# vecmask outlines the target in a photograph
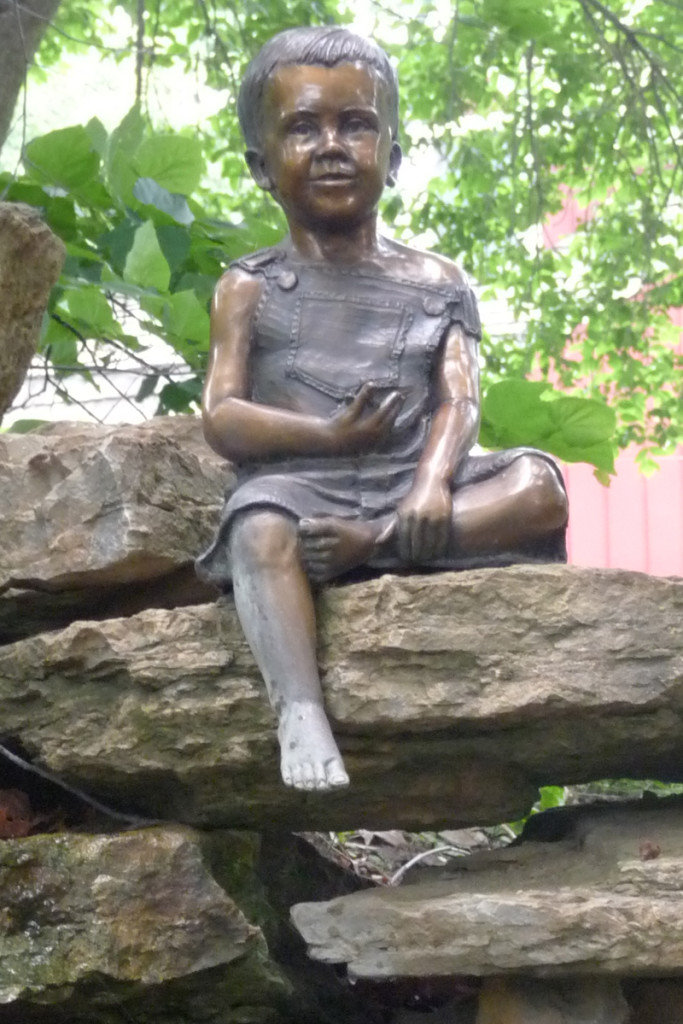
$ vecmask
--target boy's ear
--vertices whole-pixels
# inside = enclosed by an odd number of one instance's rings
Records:
[[[253,178],[257,185],[262,189],[266,191],[272,191],[273,187],[273,183],[266,169],[265,162],[263,155],[260,151],[253,149],[248,149],[245,154],[245,158]]]
[[[392,144],[389,163],[389,168],[386,181],[386,186],[394,186],[396,183],[396,178],[402,159],[402,151],[398,142],[394,141]]]

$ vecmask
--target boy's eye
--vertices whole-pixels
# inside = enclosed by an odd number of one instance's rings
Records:
[[[310,134],[314,131],[314,127],[310,122],[304,121],[296,121],[288,127],[289,134],[299,136],[306,136]]]
[[[344,122],[344,129],[350,133],[369,132],[376,131],[376,125],[368,118],[353,115]]]

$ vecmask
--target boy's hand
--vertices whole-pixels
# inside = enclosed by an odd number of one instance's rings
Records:
[[[450,488],[446,482],[438,480],[423,484],[416,482],[398,508],[397,536],[399,553],[403,561],[410,563],[421,563],[442,557],[446,554],[451,531],[452,515],[452,496]]]
[[[399,391],[390,391],[378,406],[373,405],[379,388],[371,383],[365,383],[348,405],[334,414],[328,424],[335,454],[363,451],[377,447],[390,435],[404,400],[404,396]]]

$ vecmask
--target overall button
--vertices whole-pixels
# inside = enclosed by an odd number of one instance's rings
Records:
[[[427,295],[423,300],[423,308],[426,313],[431,316],[440,316],[446,311],[446,300],[440,297],[433,295]]]
[[[298,284],[298,278],[295,272],[291,270],[284,270],[279,275],[276,280],[277,285],[279,286],[281,290],[286,291],[292,290]]]

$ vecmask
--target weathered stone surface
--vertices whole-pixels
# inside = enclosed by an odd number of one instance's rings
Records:
[[[324,898],[358,889],[359,879],[322,858],[300,837],[217,830],[202,834],[178,826],[112,835],[46,834],[0,845],[0,882],[3,898],[0,914],[0,1024],[118,1024],[125,1019],[140,1024],[337,1024],[378,1024],[386,1019],[374,999],[343,982],[332,968],[310,961],[289,922],[289,907],[296,898]]]
[[[606,979],[570,980],[550,982],[532,979],[495,979],[485,983],[480,996],[476,1024],[630,1024],[629,1009],[617,981]]]
[[[0,202],[0,420],[20,389],[38,342],[43,315],[47,306],[50,290],[59,277],[65,254],[64,246],[41,219],[37,209],[22,204]]]
[[[662,974],[683,971],[683,803],[676,798],[619,807],[609,805],[568,815],[568,836],[563,840],[545,843],[532,842],[451,861],[448,878],[353,894],[325,903],[303,903],[293,907],[292,918],[308,945],[310,955],[327,963],[347,963],[351,976],[369,978],[451,974],[610,975]],[[562,813],[551,815],[556,824]]]
[[[539,784],[583,782],[608,777],[683,778],[683,582],[618,571],[519,566],[503,569],[404,578],[390,577],[325,591],[319,600],[320,654],[325,694],[353,780],[350,790],[319,796],[290,793],[279,784],[274,720],[231,602],[169,611],[150,610],[126,619],[74,623],[63,631],[29,638],[0,649],[0,704],[3,709],[2,736],[19,742],[37,762],[122,806],[194,824],[267,826],[282,824],[296,828],[455,826],[515,819],[529,808]]]
[[[144,582],[160,577],[188,564],[211,538],[229,475],[228,465],[204,444],[199,417],[170,417],[135,426],[97,427],[87,424],[62,424],[25,435],[3,435],[0,439],[0,489],[3,495],[3,514],[0,518],[0,590],[14,588],[12,599],[18,601],[17,590],[60,591]],[[204,600],[211,593],[204,587]]]
[[[177,827],[108,835],[44,835],[0,843],[0,889],[3,895],[0,916],[0,1005],[17,1001],[60,1002],[70,997],[73,986],[98,977],[114,982],[137,982],[147,987],[236,962],[265,945],[259,929],[249,923],[239,908],[212,877],[203,860],[198,837],[189,830]]]

